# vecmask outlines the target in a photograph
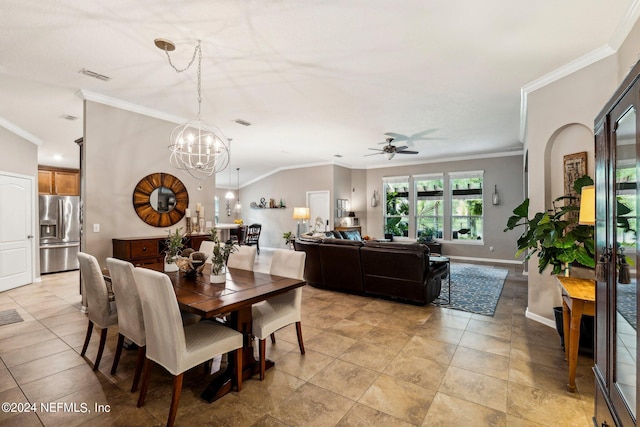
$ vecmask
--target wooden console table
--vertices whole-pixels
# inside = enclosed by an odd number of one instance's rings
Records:
[[[166,242],[167,236],[154,236],[152,237],[140,237],[118,238],[112,239],[112,243],[113,257],[130,262],[138,267],[157,268],[163,266],[166,247]],[[193,248],[194,250],[198,250],[202,241],[209,239],[209,234],[193,234],[185,236],[183,240],[185,247]]]
[[[571,392],[575,391],[575,381],[579,344],[581,319],[582,315],[595,315],[595,281],[590,279],[583,279],[572,277],[560,276],[556,276],[557,281],[561,287],[563,304],[563,323],[565,354],[565,358],[568,362],[569,366],[569,378],[567,388]]]

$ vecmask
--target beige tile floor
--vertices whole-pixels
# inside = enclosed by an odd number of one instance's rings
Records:
[[[210,405],[198,397],[208,380],[199,368],[187,372],[176,425],[264,426],[592,426],[594,378],[590,368],[593,359],[580,355],[576,394],[565,391],[567,369],[556,331],[525,318],[527,282],[512,266],[494,318],[434,306],[420,307],[304,287],[303,296],[303,331],[307,353],[300,356],[293,326],[277,332],[277,345],[267,344],[268,356],[277,363],[262,383],[257,379],[245,380],[242,392],[233,392]],[[145,407],[136,409],[137,394],[129,393],[135,360],[135,351],[124,351],[116,376],[109,375],[118,331],[111,329],[99,372],[91,370],[98,342],[96,332],[85,359],[79,356],[87,323],[85,316],[79,312],[78,272],[44,275],[41,282],[0,293],[0,310],[16,308],[25,321],[0,327],[0,402],[35,403],[38,413],[0,413],[0,426],[146,426],[166,424],[172,379],[160,369],[155,369]],[[259,271],[268,269],[270,253],[263,249],[256,266]],[[41,412],[40,403],[67,403],[56,412]],[[95,404],[103,405],[109,412],[95,410]]]

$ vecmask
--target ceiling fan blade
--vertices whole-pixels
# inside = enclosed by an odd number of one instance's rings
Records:
[[[408,148],[407,146],[396,146],[395,149],[395,151],[399,152]]]
[[[383,152],[385,150],[374,148],[368,148],[368,150],[371,150]]]
[[[366,156],[364,157],[369,156],[381,154],[384,154],[384,152],[380,151],[382,152],[368,154],[363,156]]]
[[[420,153],[416,151],[404,150],[402,151],[397,151],[398,154],[418,154]]]
[[[439,129],[435,128],[431,128],[433,129],[429,129],[419,132],[416,133],[410,136],[411,139],[420,139],[428,135],[437,131]]]
[[[391,137],[395,140],[402,141],[408,139],[408,136],[392,132],[389,132],[384,134]]]

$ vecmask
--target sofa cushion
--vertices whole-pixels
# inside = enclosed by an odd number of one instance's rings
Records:
[[[366,247],[371,248],[376,248],[392,250],[397,251],[413,251],[430,253],[430,250],[428,246],[420,243],[408,243],[386,242],[366,241],[365,243]]]

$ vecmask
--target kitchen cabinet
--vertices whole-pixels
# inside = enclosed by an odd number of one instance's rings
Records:
[[[38,170],[38,190],[40,195],[51,195],[76,196],[80,194],[80,175],[78,170],[53,168],[45,167],[40,167]]]

